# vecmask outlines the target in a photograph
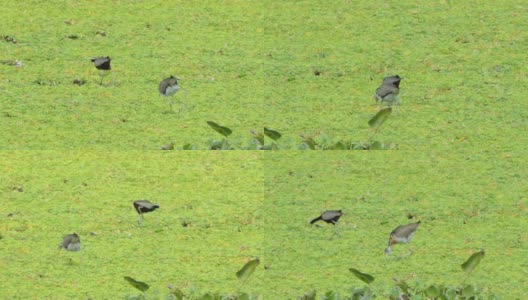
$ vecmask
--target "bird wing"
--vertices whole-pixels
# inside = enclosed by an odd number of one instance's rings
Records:
[[[382,98],[385,98],[387,95],[392,94],[397,94],[398,90],[398,89],[391,85],[383,84],[376,90],[376,95],[377,95]]]
[[[402,225],[399,226],[392,232],[396,235],[400,237],[405,237],[410,240],[410,239],[420,224],[421,223],[410,223],[412,224]]]
[[[340,217],[342,214],[342,212],[337,210],[330,210],[332,211],[327,211],[322,214],[322,218],[326,220],[332,219],[336,217]]]
[[[167,80],[166,79],[162,81],[161,81],[159,86],[159,90],[160,94],[165,94],[165,92],[169,84]]]

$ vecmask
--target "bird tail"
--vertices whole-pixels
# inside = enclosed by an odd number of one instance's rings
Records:
[[[417,224],[421,224],[421,220],[419,220],[415,223]]]
[[[322,218],[321,216],[318,217],[310,221],[310,224],[312,224],[323,219]]]

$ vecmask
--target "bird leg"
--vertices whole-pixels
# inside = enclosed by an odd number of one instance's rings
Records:
[[[100,73],[101,80],[100,81],[100,85],[102,85],[104,76],[105,76],[104,71],[101,70]]]
[[[334,232],[330,238],[329,237],[329,241],[330,239],[331,241],[336,234],[339,238],[340,236],[339,228],[337,227],[336,226]],[[335,226],[335,222],[333,223],[334,225]]]
[[[170,113],[174,113],[173,108],[173,101],[169,99],[168,102],[169,107],[169,111]]]
[[[143,219],[144,221],[143,216],[143,215],[141,212],[138,217],[138,224],[140,227],[143,223]]]

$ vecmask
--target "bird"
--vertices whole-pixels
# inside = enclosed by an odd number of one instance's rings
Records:
[[[179,79],[171,75],[171,76],[162,80],[159,85],[159,91],[162,96],[169,97],[177,92],[180,88],[177,81]],[[170,109],[170,112],[173,112],[173,102],[170,100],[168,100],[168,104]]]
[[[419,222],[402,225],[397,227],[391,232],[389,237],[388,246],[385,250],[386,255],[390,254],[392,245],[404,243],[408,245],[412,255],[413,251],[410,248],[409,244],[414,234],[421,223],[421,221],[417,221]]]
[[[142,221],[143,219],[143,213],[151,212],[159,208],[160,207],[158,204],[154,204],[147,200],[138,200],[133,202],[133,205],[136,210],[140,216],[141,218]]]
[[[63,238],[63,242],[59,244],[59,249],[64,249],[67,251],[80,251],[81,245],[80,238],[78,234],[74,233],[73,234],[65,235]]]
[[[102,84],[103,79],[107,72],[111,70],[111,64],[110,66],[111,58],[108,56],[104,57],[95,57],[91,59],[91,62],[93,62],[95,67],[100,71],[101,80],[99,85],[103,85]]]
[[[342,210],[328,210],[324,212],[320,215],[320,216],[310,221],[310,224],[314,224],[316,222],[321,220],[327,223],[332,223],[330,224],[336,225],[336,224],[339,219],[343,214]]]
[[[398,97],[399,91],[399,86],[402,79],[398,74],[394,76],[390,76],[384,78],[382,83],[376,90],[374,97],[377,103],[381,104],[386,103],[388,106],[397,105],[399,106],[400,104]]]
[[[323,221],[327,223],[329,223],[333,225],[336,225],[339,219],[344,213],[340,210],[328,210],[324,212],[323,212],[319,217],[315,218],[310,221],[310,224],[313,224],[318,221]],[[330,240],[338,233],[337,228],[329,239]]]

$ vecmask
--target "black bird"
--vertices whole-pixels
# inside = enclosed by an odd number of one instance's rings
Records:
[[[67,235],[65,235],[63,239],[63,242],[59,244],[59,249],[64,249],[68,251],[80,251],[81,244],[79,235],[75,233]]]
[[[111,71],[111,64],[110,66],[111,58],[108,56],[104,57],[96,57],[91,59],[91,62],[93,62],[95,66],[100,72],[101,79],[100,84],[102,84],[103,79],[107,72]]]
[[[327,223],[331,224],[336,225],[339,219],[344,213],[340,210],[328,210],[324,212],[320,215],[320,216],[310,221],[310,224],[314,224],[316,222],[321,220]],[[330,240],[338,233],[336,229],[330,238]]]
[[[411,255],[413,252],[409,245],[410,242],[414,234],[421,223],[421,221],[417,222],[399,226],[392,231],[389,238],[388,246],[385,250],[385,254],[390,254],[392,246],[396,244],[403,243],[408,244]]]
[[[400,83],[403,78],[402,78],[397,75],[393,76],[385,77],[381,85],[376,89],[375,98],[377,103],[381,104],[386,103],[388,106],[397,105],[399,106],[400,104],[398,97],[399,91],[399,87]]]
[[[177,81],[179,79],[175,77],[171,75],[171,76],[167,78],[162,80],[159,85],[159,91],[162,96],[169,97],[177,92],[180,88]],[[170,110],[170,112],[173,112],[173,102],[169,98],[168,103]]]
[[[329,210],[324,212],[320,215],[320,216],[310,221],[310,224],[314,224],[316,222],[321,220],[327,223],[331,223],[331,224],[335,225],[339,219],[343,214],[342,210]]]
[[[138,200],[133,202],[133,205],[136,210],[141,217],[141,220],[143,220],[143,213],[151,212],[155,210],[160,207],[158,204],[154,204],[147,200]]]

